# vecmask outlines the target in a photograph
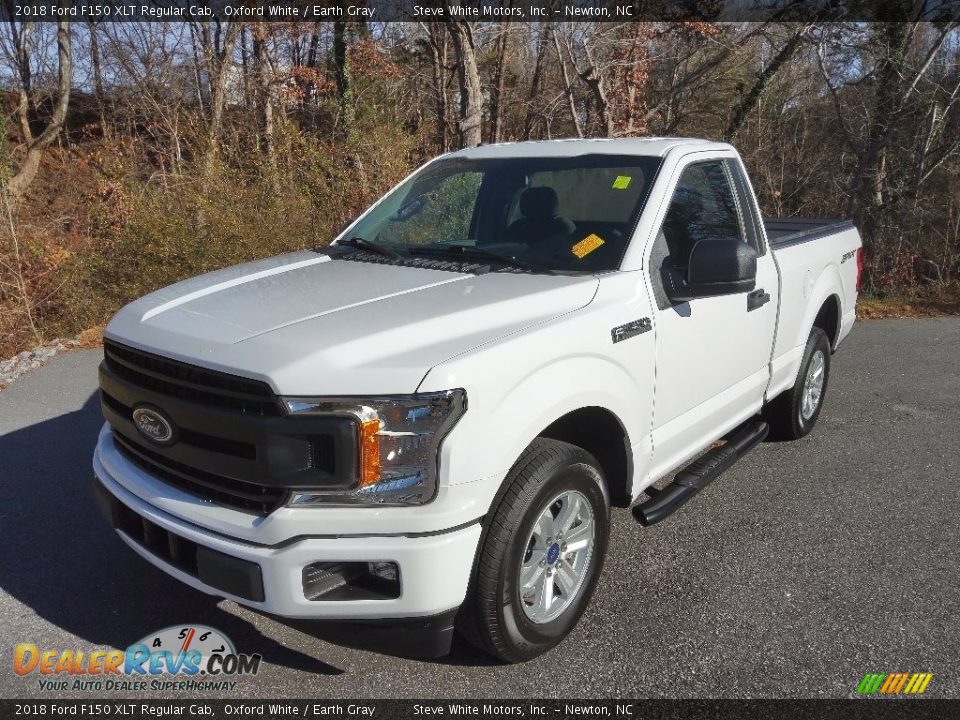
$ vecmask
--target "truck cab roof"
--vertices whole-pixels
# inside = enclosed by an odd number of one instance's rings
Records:
[[[644,138],[591,139],[566,139],[501,143],[483,145],[450,153],[445,157],[457,157],[471,159],[515,158],[519,156],[536,157],[572,157],[591,154],[632,155],[663,157],[673,149],[683,147],[695,151],[732,151],[733,147],[729,144],[694,138],[668,137],[650,137]]]

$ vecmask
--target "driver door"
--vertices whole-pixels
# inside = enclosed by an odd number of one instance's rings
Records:
[[[697,160],[695,155],[678,169],[670,204],[653,247],[649,265],[656,303],[657,360],[653,433],[653,477],[663,476],[760,409],[769,375],[769,364],[777,314],[779,281],[775,263],[756,228],[759,218],[737,161],[731,158]],[[735,239],[752,244],[758,252],[756,290],[674,303],[667,298],[662,277],[670,268],[683,273],[695,242]]]

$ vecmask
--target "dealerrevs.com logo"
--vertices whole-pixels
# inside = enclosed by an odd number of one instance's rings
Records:
[[[73,690],[134,692],[138,691],[177,690],[200,691],[208,690],[231,691],[237,684],[235,677],[257,675],[262,658],[260,654],[239,654],[230,639],[216,629],[200,625],[171,626],[145,637],[125,650],[95,651],[42,649],[31,643],[16,644],[14,655],[14,672],[21,676],[37,676],[39,690],[54,692]]]

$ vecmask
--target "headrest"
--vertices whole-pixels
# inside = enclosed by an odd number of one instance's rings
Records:
[[[533,187],[525,189],[520,197],[519,206],[521,214],[526,218],[538,220],[552,219],[557,213],[559,201],[556,191],[552,187],[544,186],[542,187]]]

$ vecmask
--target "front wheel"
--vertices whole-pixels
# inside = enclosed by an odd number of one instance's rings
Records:
[[[462,633],[475,645],[506,662],[521,662],[534,658],[560,643],[574,627],[588,604],[602,568],[609,535],[609,499],[599,463],[583,449],[559,441],[539,438],[523,453],[507,477],[507,489],[494,514],[482,544],[470,592],[458,622]]]
[[[770,402],[764,412],[765,418],[769,424],[771,436],[778,439],[790,440],[802,438],[812,430],[820,414],[829,379],[830,365],[830,342],[822,329],[814,326],[808,339],[795,385]]]

